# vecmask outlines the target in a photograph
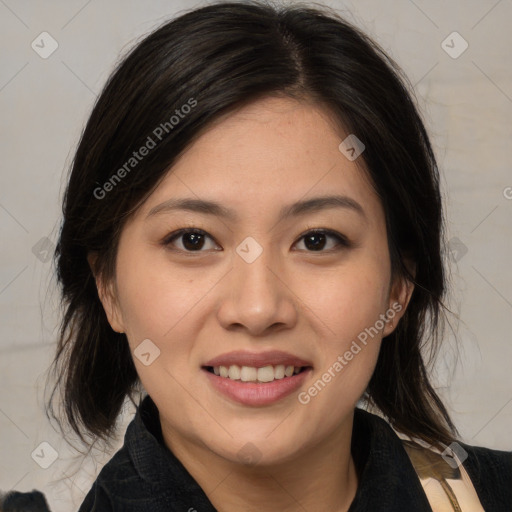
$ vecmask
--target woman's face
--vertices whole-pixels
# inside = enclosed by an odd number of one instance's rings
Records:
[[[322,109],[286,99],[269,98],[257,102],[222,120],[199,138],[179,160],[151,196],[127,223],[120,237],[113,288],[114,301],[101,292],[112,328],[126,333],[140,379],[159,409],[164,436],[171,444],[180,440],[235,462],[254,460],[269,464],[284,461],[333,437],[352,417],[353,408],[364,391],[375,367],[382,337],[391,332],[405,308],[406,290],[392,283],[384,214],[379,200],[360,167],[341,152],[338,146],[348,134],[339,133]],[[287,365],[302,369],[298,374],[288,377]],[[190,203],[179,209],[177,202],[186,200]]]

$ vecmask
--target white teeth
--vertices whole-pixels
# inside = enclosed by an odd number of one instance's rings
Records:
[[[233,380],[239,380],[241,372],[240,371],[240,367],[237,365],[232,365],[229,367],[228,376],[229,378]]]
[[[276,379],[280,379],[284,378],[285,374],[285,369],[284,365],[278,365],[274,367],[274,378]]]
[[[240,380],[244,382],[270,382],[288,377],[300,373],[301,367],[279,365],[273,366],[270,365],[260,368],[244,366],[232,365],[228,367],[224,366],[219,366],[213,367],[214,374],[225,378],[229,378],[233,380]]]
[[[245,382],[252,382],[258,380],[258,371],[256,368],[252,367],[242,366],[241,371],[240,379]]]
[[[258,381],[263,382],[270,382],[274,380],[274,368],[271,366],[264,366],[266,367],[259,368],[257,371],[257,377]]]

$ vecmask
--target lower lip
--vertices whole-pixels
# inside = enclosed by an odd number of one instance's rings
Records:
[[[209,381],[214,388],[221,393],[234,401],[245,405],[256,406],[268,405],[276,402],[296,391],[305,381],[312,369],[310,368],[292,376],[266,383],[245,382],[222,377],[216,375],[203,368]]]

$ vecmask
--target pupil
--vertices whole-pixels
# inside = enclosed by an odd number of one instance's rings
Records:
[[[184,234],[183,243],[184,247],[188,249],[195,249],[200,248],[202,247],[202,243],[204,243],[204,239],[200,239],[203,235],[202,234],[194,233],[189,233],[185,235]]]
[[[306,237],[304,242],[307,248],[315,250],[322,249],[325,245],[325,235],[321,233],[315,233]],[[317,243],[314,242],[314,239],[320,237],[322,240],[319,244],[317,239]],[[312,242],[310,247],[309,242]]]
[[[190,233],[183,235],[183,244],[185,248],[190,249],[199,249],[203,247],[204,241],[203,235],[199,233]],[[317,250],[321,250],[325,245],[325,234],[321,233],[313,233],[306,237],[305,238],[305,244],[308,249]]]

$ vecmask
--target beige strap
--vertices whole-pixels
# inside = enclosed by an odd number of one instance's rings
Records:
[[[482,506],[469,476],[456,452],[447,447],[444,458],[439,450],[418,439],[412,439],[404,434],[396,432],[398,436],[402,439],[403,445],[417,473],[426,495],[432,508],[433,512],[485,512]]]

